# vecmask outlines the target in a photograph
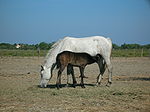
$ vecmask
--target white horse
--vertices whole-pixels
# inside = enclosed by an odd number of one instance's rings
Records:
[[[55,43],[49,51],[45,59],[44,66],[40,66],[42,67],[41,72],[41,81],[40,83],[41,87],[46,87],[49,80],[51,79],[52,75],[52,70],[55,66],[56,60],[57,55],[62,52],[64,51],[79,52],[84,52],[90,54],[92,56],[97,56],[95,55],[100,54],[103,58],[105,61],[106,65],[108,69],[109,75],[108,84],[111,84],[112,82],[112,65],[110,60],[112,48],[112,43],[111,39],[100,36],[91,36],[93,37],[80,38],[66,37],[59,41]],[[100,73],[97,78],[97,84],[100,84],[100,82],[102,78],[103,73]],[[98,66],[99,64],[99,69],[101,65],[102,67],[102,61],[99,61]]]

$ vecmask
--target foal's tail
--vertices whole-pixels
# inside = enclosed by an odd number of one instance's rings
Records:
[[[59,54],[56,58],[56,69],[58,69],[62,66],[61,65],[59,58]]]
[[[52,67],[51,68],[51,75],[50,80],[52,78],[53,74],[53,70],[55,67],[56,65],[56,69],[59,69],[61,65],[59,58],[58,60],[58,55],[56,58],[56,63],[53,63]]]
[[[57,63],[53,63],[52,67],[51,68],[51,75],[50,80],[52,78],[53,74],[53,69],[55,68],[56,64]]]

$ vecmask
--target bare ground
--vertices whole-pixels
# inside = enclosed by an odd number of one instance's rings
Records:
[[[89,77],[88,79],[85,79],[86,88],[82,89],[79,85],[75,88],[71,87],[65,88],[66,80],[66,72],[64,72],[62,77],[63,87],[59,90],[55,89],[56,75],[57,71],[55,69],[55,75],[49,83],[48,87],[44,89],[38,87],[40,78],[39,73],[40,69],[40,65],[42,64],[44,58],[30,57],[1,57],[0,60],[0,112],[81,112],[141,112],[150,112],[150,58],[112,58],[113,68],[113,83],[110,88],[105,86],[107,82],[108,75],[107,71],[105,72],[101,87],[95,87],[96,78],[98,74],[98,66],[95,64],[86,67],[85,75]],[[80,83],[79,72],[78,68],[75,68],[76,77],[79,84]]]

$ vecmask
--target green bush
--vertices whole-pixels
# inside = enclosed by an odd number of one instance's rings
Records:
[[[112,50],[112,57],[139,57],[143,56],[146,57],[150,56],[150,50],[148,49],[143,49],[143,52],[142,49],[115,49],[117,50]],[[37,50],[4,50],[0,49],[0,56],[23,56],[21,57],[28,56],[38,56],[38,52]],[[46,56],[46,55],[48,52],[48,50],[40,50],[40,54],[39,56]]]
[[[23,57],[28,56],[38,56],[38,54],[37,50],[0,50],[0,56],[19,56]],[[39,56],[46,56],[46,55],[48,51],[49,50],[40,50],[40,52]]]

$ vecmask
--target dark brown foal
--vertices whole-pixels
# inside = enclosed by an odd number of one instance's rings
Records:
[[[85,77],[84,74],[84,70],[86,66],[86,65],[94,63],[98,60],[96,60],[96,55],[95,57],[88,55],[90,54],[84,53],[76,53],[68,51],[65,51],[57,55],[56,60],[57,69],[59,69],[57,79],[56,85],[58,89],[60,88],[61,80],[61,74],[65,68],[65,67],[69,65],[79,67],[81,76],[81,87],[84,88],[85,88],[83,78]],[[74,78],[73,81],[75,81]]]

